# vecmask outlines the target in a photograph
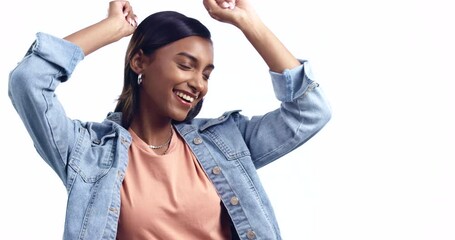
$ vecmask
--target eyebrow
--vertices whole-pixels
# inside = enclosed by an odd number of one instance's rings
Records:
[[[197,63],[198,62],[200,61],[194,56],[186,52],[180,52],[176,55],[181,56],[183,56],[188,58],[192,61]],[[209,64],[205,67],[208,68],[209,68],[213,70],[216,67],[212,64]]]

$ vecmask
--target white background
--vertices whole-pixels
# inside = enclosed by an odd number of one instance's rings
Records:
[[[455,240],[455,135],[454,90],[455,71],[454,2],[449,0],[385,0],[381,1],[337,0],[299,1],[291,0],[267,1],[253,0],[253,4],[266,23],[297,57],[310,60],[314,74],[330,101],[333,109],[333,118],[322,131],[302,147],[259,171],[260,175],[274,205],[284,239],[331,240],[335,239],[364,240],[384,239],[443,240]],[[34,38],[35,32],[41,31],[62,37],[105,17],[108,1],[92,0],[66,1],[48,0],[35,1],[18,0],[3,2],[1,18],[0,108],[2,120],[0,191],[0,239],[62,239],[66,199],[65,189],[55,173],[41,160],[7,96],[8,73],[23,56]],[[132,4],[141,20],[156,10],[176,10],[199,19],[211,29],[215,46],[215,69],[210,81],[210,88],[201,117],[217,117],[226,110],[241,109],[246,116],[260,114],[279,106],[272,93],[266,66],[237,29],[210,19],[200,1],[186,0],[147,1],[133,0]],[[69,116],[86,121],[100,121],[115,107],[115,100],[122,88],[123,58],[128,38],[89,55],[77,68],[71,80],[59,88],[57,93]]]

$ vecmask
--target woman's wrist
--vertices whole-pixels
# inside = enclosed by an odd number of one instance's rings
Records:
[[[100,28],[104,36],[101,37],[103,37],[106,44],[105,45],[118,41],[124,37],[129,36],[131,33],[131,26],[127,25],[125,25],[125,20],[118,21],[120,20],[117,19],[107,18],[98,23],[102,26]]]
[[[263,28],[264,24],[260,18],[256,13],[252,12],[253,13],[240,15],[235,23],[234,23],[236,27],[240,29],[244,34],[253,33],[261,28]]]

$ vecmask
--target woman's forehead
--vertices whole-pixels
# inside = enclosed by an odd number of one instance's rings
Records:
[[[157,55],[168,55],[171,57],[177,56],[182,56],[184,57],[189,55],[201,61],[205,60],[213,62],[213,46],[210,40],[201,37],[195,36],[190,36],[176,41],[166,45],[156,51]]]

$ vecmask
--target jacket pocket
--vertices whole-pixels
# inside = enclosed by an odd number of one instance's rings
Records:
[[[83,181],[92,183],[97,181],[107,174],[113,165],[115,153],[115,143],[118,139],[117,134],[112,128],[95,123],[89,123],[85,128],[80,128],[80,135],[74,153],[69,162],[69,166],[80,175]]]
[[[228,120],[215,124],[210,127],[205,129],[204,134],[206,134],[223,154],[227,160],[234,160],[245,157],[249,157],[251,155],[249,150],[240,131],[234,121],[230,117]]]

